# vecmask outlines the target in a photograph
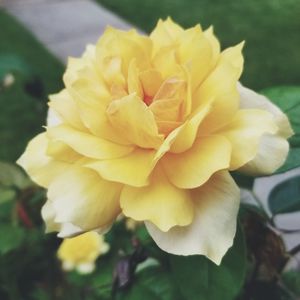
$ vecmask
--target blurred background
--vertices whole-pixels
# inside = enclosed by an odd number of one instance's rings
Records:
[[[245,40],[245,67],[241,81],[250,88],[260,91],[272,86],[300,85],[300,0],[142,0],[0,0],[0,196],[0,299],[56,299],[42,291],[43,280],[39,281],[44,276],[54,277],[58,274],[44,274],[44,269],[55,270],[52,265],[59,265],[54,254],[60,242],[52,235],[45,236],[39,212],[45,197],[44,192],[32,184],[14,164],[31,138],[43,129],[47,108],[47,95],[58,92],[62,87],[62,77],[68,56],[80,56],[87,43],[95,43],[108,24],[123,29],[135,27],[142,32],[149,33],[154,27],[158,19],[170,16],[185,28],[200,23],[205,29],[212,25],[224,48]],[[260,180],[256,185],[258,195],[265,199],[273,183],[283,179],[276,177]],[[78,299],[73,294],[68,296],[61,294],[62,299]],[[47,249],[48,259],[44,259],[44,250]],[[26,271],[31,270],[30,277],[26,276]],[[300,172],[294,171],[288,177]],[[77,283],[76,275],[72,280]],[[292,236],[290,243],[296,238]],[[95,299],[90,296],[85,299]]]

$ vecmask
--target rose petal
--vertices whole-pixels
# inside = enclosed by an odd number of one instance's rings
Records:
[[[205,183],[211,176],[211,175],[220,170],[228,168],[230,164],[231,152],[231,144],[227,139],[221,136],[210,136],[208,137],[202,137],[198,138],[192,147],[187,151],[178,155],[169,153],[162,158],[162,163],[167,176],[171,183],[180,188],[189,188],[189,189],[198,187]]]
[[[275,105],[266,97],[257,93],[252,90],[245,87],[239,83],[238,85],[238,89],[240,96],[240,107],[243,109],[249,109],[253,108],[265,110],[273,114],[274,118],[279,130],[277,134],[285,138],[288,138],[294,134],[287,116]]]
[[[158,148],[163,141],[163,137],[159,135],[156,123],[153,114],[147,105],[140,99],[134,94],[133,94],[118,100],[113,101],[109,106],[107,112],[107,116],[111,123],[114,128],[118,131],[119,135],[123,136],[134,144],[139,146],[143,148]]]
[[[210,113],[202,123],[200,129],[201,134],[205,135],[214,131],[230,121],[237,111],[239,104],[239,95],[237,89],[237,81],[243,67],[242,44],[227,49],[222,53],[218,62],[215,68],[203,82],[195,92],[193,95],[193,110],[201,105],[213,99],[213,108]]]
[[[72,126],[80,130],[85,131],[87,130],[80,118],[78,108],[75,103],[73,99],[66,89],[65,89],[60,92],[60,93],[53,95],[50,96],[50,102],[48,103],[51,109],[53,109],[61,118],[65,123],[69,123]],[[52,126],[54,126],[53,123]],[[49,127],[49,122],[48,125]]]
[[[276,135],[263,135],[259,142],[258,150],[256,156],[249,162],[240,168],[239,171],[254,176],[264,175],[268,175],[274,173],[285,161],[287,157],[289,150],[289,144],[286,139],[280,136]]]
[[[130,153],[133,149],[133,147],[117,144],[85,132],[79,131],[69,126],[65,125],[59,125],[55,127],[48,128],[47,133],[50,139],[63,142],[77,152],[85,156],[92,158],[103,159],[107,159],[120,157]]]
[[[187,190],[179,189],[168,182],[168,180],[162,170],[157,168],[151,179],[151,183],[147,187],[137,188],[129,186],[125,186],[122,191],[120,200],[122,211],[126,216],[138,221],[142,221],[149,220],[157,226],[163,231],[167,231],[172,227],[178,225],[187,225],[191,223],[193,218],[193,212],[194,208],[190,196],[190,192]]]
[[[220,172],[215,175],[203,186],[193,191],[193,197],[195,205],[195,216],[193,221],[190,225],[182,227],[178,226],[171,228],[168,232],[164,232],[150,222],[146,222],[146,226],[150,234],[159,247],[166,252],[177,255],[204,255],[218,265],[220,264],[223,257],[227,251],[232,245],[236,230],[236,223],[239,204],[239,189],[231,177],[228,172]]]
[[[118,159],[103,160],[99,160],[86,164],[86,166],[98,172],[104,179],[130,185],[132,186],[139,187],[149,184],[149,180],[148,178],[155,166],[156,162],[154,159],[156,151],[152,150],[148,150],[138,148],[128,155]]]
[[[204,118],[206,117],[209,112],[211,108],[211,103],[208,102],[208,103],[198,108],[194,115],[190,117],[190,119],[185,122],[170,148],[170,152],[175,153],[180,153],[185,151],[192,147],[193,143],[194,143],[197,136],[198,130],[199,127]]]
[[[247,163],[254,158],[258,150],[261,137],[265,134],[272,134],[276,133],[278,129],[274,120],[273,116],[269,112],[261,110],[255,109],[246,109],[242,110],[239,110],[236,115],[231,122],[216,133],[217,134],[225,136],[230,142],[232,146],[232,154],[230,166],[231,171],[241,167]]]
[[[90,230],[105,227],[112,223],[118,214],[120,213],[119,200],[121,185],[103,180],[95,171],[82,167],[73,165],[68,171],[63,173],[56,177],[54,181],[49,186],[48,193],[48,197],[52,204],[55,211],[55,223],[70,223],[84,230]]]
[[[26,170],[26,172],[30,175],[31,179],[39,185],[44,187],[48,187],[49,183],[57,176],[68,168],[70,164],[60,161],[54,160],[46,154],[48,145],[48,140],[45,132],[38,135],[29,142],[25,151],[22,156],[18,159],[17,163]]]

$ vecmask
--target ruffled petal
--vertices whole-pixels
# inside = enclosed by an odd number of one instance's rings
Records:
[[[167,232],[163,232],[156,226],[150,222],[146,222],[146,226],[150,234],[159,247],[166,252],[177,255],[204,255],[218,265],[220,264],[223,257],[232,245],[236,230],[237,215],[239,207],[239,200],[240,196],[239,189],[231,177],[228,172],[219,172],[212,177],[205,185],[197,189],[193,190],[192,194],[195,207],[195,214],[193,222],[187,226],[177,226],[172,228]]]
[[[191,223],[193,219],[194,209],[194,205],[190,197],[190,191],[177,188],[169,182],[162,170],[159,167],[152,176],[149,186],[138,188],[127,186],[122,190],[120,202],[124,215],[138,221],[143,221],[148,220],[155,224],[161,231],[167,231],[171,228],[177,225],[183,226]]]
[[[207,137],[202,137],[198,138],[192,147],[188,151],[178,154],[179,155],[168,153],[162,158],[162,164],[167,176],[171,183],[180,188],[187,188],[189,189],[198,187],[205,183],[211,176],[211,175],[220,170],[228,168],[230,164],[231,154],[231,145],[229,141],[222,136],[211,136]]]

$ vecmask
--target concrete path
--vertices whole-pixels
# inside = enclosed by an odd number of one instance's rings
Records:
[[[107,25],[110,25],[122,29],[126,29],[133,26],[121,19],[91,0],[0,0],[0,2],[5,9],[19,20],[26,27],[53,53],[65,63],[68,56],[80,56],[88,43],[95,43],[102,33]]]
[[[10,13],[16,17],[26,27],[34,33],[36,37],[58,57],[65,63],[68,56],[80,56],[88,43],[95,43],[108,24],[121,29],[126,29],[132,27],[130,24],[111,13],[91,0],[0,0],[0,4]],[[287,173],[283,175],[277,175],[256,180],[255,187],[255,192],[262,201],[264,206],[267,207],[267,197],[273,187],[279,182],[300,173],[299,169]],[[291,229],[296,228],[300,228],[300,219],[299,214],[294,214],[292,218],[283,216],[278,219],[280,226]],[[284,235],[289,249],[300,242],[300,234]]]

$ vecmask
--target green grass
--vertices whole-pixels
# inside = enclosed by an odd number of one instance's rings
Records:
[[[42,130],[46,114],[47,94],[57,92],[62,86],[62,81],[63,65],[54,57],[26,30],[17,21],[2,10],[0,10],[0,59],[2,58],[0,65],[5,63],[7,69],[11,68],[15,76],[15,83],[10,87],[0,90],[0,160],[5,160],[12,161],[16,160],[23,151],[29,139]],[[28,84],[33,84],[35,80],[40,80],[41,84],[34,88],[34,93],[28,93]],[[14,66],[19,64],[20,70],[14,71]],[[22,68],[28,69],[22,72]]]
[[[250,87],[260,89],[275,85],[300,84],[300,0],[294,0],[178,0],[97,0],[97,1],[145,31],[150,32],[155,25],[158,18],[164,18],[170,16],[184,27],[189,27],[201,22],[203,29],[214,24],[215,31],[222,43],[223,48],[246,40],[245,51],[245,69],[242,81]]]

